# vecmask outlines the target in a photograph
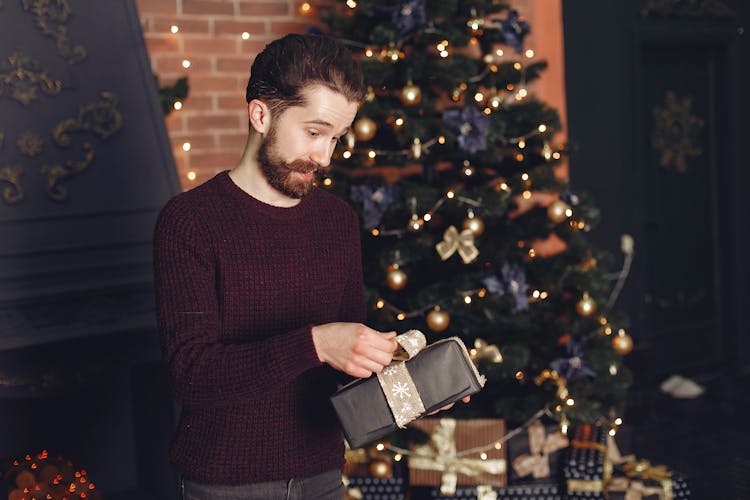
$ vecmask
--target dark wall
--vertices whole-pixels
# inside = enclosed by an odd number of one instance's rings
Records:
[[[638,342],[635,356],[644,355],[655,374],[727,367],[739,368],[750,363],[746,316],[750,301],[747,285],[750,276],[745,259],[750,239],[746,222],[750,207],[742,189],[749,179],[743,155],[749,132],[741,117],[747,116],[748,59],[750,52],[744,28],[748,20],[747,2],[676,2],[663,11],[664,1],[604,2],[593,0],[563,1],[569,136],[575,150],[571,157],[571,181],[573,188],[591,193],[602,210],[602,222],[591,237],[618,256],[620,234],[633,234],[636,244],[634,266],[619,303],[633,319],[630,332]]]

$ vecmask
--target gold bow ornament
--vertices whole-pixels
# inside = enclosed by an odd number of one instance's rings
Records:
[[[469,352],[472,361],[476,361],[484,359],[494,363],[501,363],[503,359],[498,347],[494,344],[489,344],[485,339],[477,338],[474,342],[474,347]]]
[[[474,244],[474,233],[468,229],[464,229],[459,233],[455,226],[451,225],[445,230],[442,241],[436,244],[436,249],[441,259],[444,261],[451,257],[457,250],[465,265],[474,262],[480,253]]]
[[[527,429],[529,440],[529,453],[520,455],[511,463],[514,470],[519,477],[524,477],[530,474],[535,478],[546,478],[550,476],[550,466],[549,455],[568,446],[568,439],[558,431],[547,435],[543,424],[538,420],[530,424]]]
[[[623,469],[627,477],[617,477],[612,480],[608,488],[608,492],[625,492],[625,500],[641,500],[644,496],[657,495],[660,500],[673,500],[674,492],[673,494],[672,474],[665,465],[653,465],[647,460],[634,460],[623,465]],[[644,482],[648,480],[658,481],[660,485],[647,486]]]
[[[504,421],[497,419],[476,419],[463,421],[459,424],[451,418],[423,419],[412,424],[416,427],[425,430],[433,426],[429,443],[415,446],[408,460],[411,485],[433,485],[440,481],[440,490],[443,495],[454,495],[458,484],[471,486],[484,485],[505,486],[506,461],[503,457],[503,449],[497,450],[493,443],[504,434]],[[471,454],[481,458],[469,458],[468,454],[457,451],[456,434],[458,424],[462,427],[462,435],[472,431],[472,425],[478,431],[475,437],[483,443],[490,443],[488,449],[481,453],[475,448],[469,448]],[[483,489],[486,498],[488,493]]]

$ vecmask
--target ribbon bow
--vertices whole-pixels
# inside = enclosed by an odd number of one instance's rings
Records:
[[[450,257],[457,251],[465,264],[471,263],[478,257],[479,253],[478,249],[474,245],[474,234],[470,229],[465,229],[459,234],[455,226],[451,225],[444,231],[443,241],[436,244],[436,249],[442,260],[446,260]]]
[[[455,436],[456,420],[451,418],[441,418],[431,436],[431,443],[414,447],[414,452],[409,459],[409,468],[414,469],[432,470],[442,472],[441,485],[441,494],[446,495],[455,495],[459,473],[469,476],[477,476],[482,473],[497,474],[504,474],[506,470],[506,463],[504,459],[489,459],[485,460],[460,457],[456,450]]]
[[[405,361],[414,356],[427,345],[424,334],[418,330],[410,330],[396,337],[400,348],[393,356],[393,362],[376,375],[398,427],[402,428],[425,412],[425,408],[414,382],[405,365]]]
[[[558,432],[546,436],[545,429],[541,422],[536,421],[529,425],[527,430],[529,437],[529,447],[530,453],[521,455],[512,461],[512,466],[519,477],[524,477],[530,474],[535,478],[544,478],[550,476],[550,471],[549,454],[568,446],[568,439]]]
[[[624,500],[642,500],[643,496],[657,495],[660,500],[672,500],[672,495],[666,496],[665,491],[661,488],[657,486],[645,486],[643,482],[636,480],[630,480],[624,477],[615,477],[610,483],[608,489],[609,492],[624,492],[625,494]]]
[[[473,361],[482,359],[486,359],[494,363],[501,363],[503,360],[502,356],[497,345],[489,344],[484,339],[478,338],[474,340],[474,347],[470,352],[470,356]]]

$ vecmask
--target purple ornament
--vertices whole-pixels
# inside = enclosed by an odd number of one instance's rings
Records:
[[[486,277],[482,281],[489,292],[501,295],[510,294],[514,300],[512,308],[513,313],[528,309],[528,288],[524,269],[517,266],[511,266],[506,262],[501,267],[500,278],[493,276]]]
[[[443,112],[443,121],[447,127],[457,134],[458,147],[464,152],[470,154],[487,149],[487,134],[489,126],[489,117],[473,106],[468,105],[462,108],[449,109]]]
[[[584,350],[585,342],[582,340],[578,341],[572,339],[567,343],[566,348],[568,357],[555,359],[550,363],[550,367],[556,371],[568,381],[584,378],[595,378],[596,374],[588,362],[584,360]]]
[[[518,12],[515,10],[510,10],[506,19],[502,20],[493,20],[500,24],[500,30],[504,38],[505,43],[516,49],[516,51],[520,53],[523,49],[523,39],[529,32],[529,27],[527,22],[519,20]]]
[[[378,6],[377,11],[384,16],[390,18],[391,22],[399,28],[401,36],[426,23],[425,0],[410,0],[391,6]]]
[[[369,182],[350,186],[350,198],[354,201],[362,205],[363,222],[365,229],[371,229],[379,225],[383,215],[387,208],[393,203],[397,190],[397,185],[380,185]]]

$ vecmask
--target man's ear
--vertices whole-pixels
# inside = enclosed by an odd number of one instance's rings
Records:
[[[253,99],[248,104],[248,111],[250,127],[259,133],[265,135],[270,128],[271,115],[268,106],[262,101],[258,99]]]

